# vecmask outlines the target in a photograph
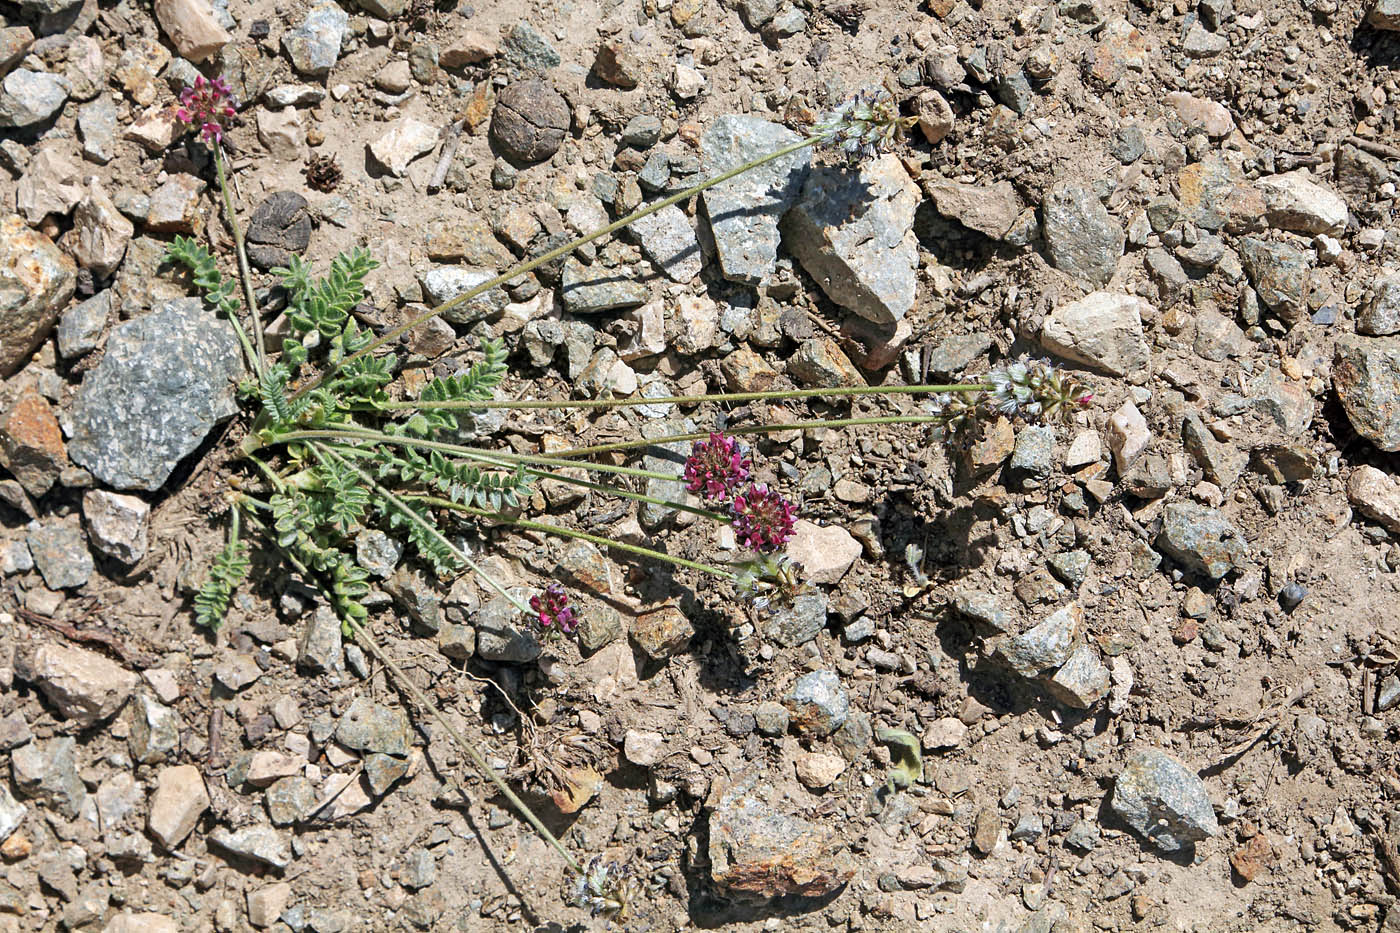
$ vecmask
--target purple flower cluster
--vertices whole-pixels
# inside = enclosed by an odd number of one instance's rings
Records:
[[[221,142],[224,128],[236,112],[231,89],[222,77],[209,81],[201,75],[197,77],[193,86],[186,87],[180,94],[181,107],[176,114],[180,122],[200,126],[201,133],[206,143],[215,144]]]
[[[713,431],[707,441],[698,441],[694,443],[691,454],[685,462],[684,475],[687,490],[692,493],[701,494],[709,501],[728,501],[735,491],[750,475],[751,461],[740,449],[735,439]]]
[[[740,543],[759,552],[772,552],[786,544],[793,534],[797,509],[787,500],[764,484],[750,483],[745,490],[742,485],[750,478],[752,462],[739,448],[735,439],[720,433],[711,433],[708,441],[696,441],[683,469],[687,491],[702,495],[709,501],[729,505],[734,529]]]
[[[551,583],[546,586],[544,594],[531,597],[529,604],[532,611],[536,613],[536,619],[541,630],[547,632],[556,627],[566,634],[572,634],[576,628],[578,623],[574,610],[568,606],[568,595],[559,583]]]

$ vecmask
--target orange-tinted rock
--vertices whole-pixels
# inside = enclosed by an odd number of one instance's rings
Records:
[[[0,419],[0,462],[21,484],[31,496],[40,497],[49,490],[68,461],[60,427],[47,401],[37,391],[30,389]]]
[[[20,216],[10,215],[0,222],[0,377],[11,375],[27,361],[34,350],[49,334],[58,316],[73,295],[76,283],[76,266],[72,259],[60,251],[48,237],[28,228]]]

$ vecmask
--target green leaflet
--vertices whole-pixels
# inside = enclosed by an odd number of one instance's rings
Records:
[[[906,788],[922,778],[922,765],[921,746],[917,737],[904,730],[881,728],[876,735],[878,741],[891,746],[891,754],[893,766],[888,775],[890,783],[896,787]]]

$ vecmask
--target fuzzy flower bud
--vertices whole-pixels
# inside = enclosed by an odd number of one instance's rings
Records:
[[[540,629],[547,633],[555,627],[566,634],[572,634],[577,627],[578,621],[573,609],[568,606],[568,596],[561,584],[551,583],[546,586],[544,594],[532,596],[529,602],[530,608],[536,615],[536,621]]]
[[[824,122],[814,126],[810,132],[814,135],[829,137],[821,145],[830,147],[842,153],[849,163],[855,163],[872,158],[878,153],[892,151],[901,140],[904,130],[913,125],[915,118],[900,117],[897,101],[889,91],[881,87],[865,88],[844,102]]]
[[[209,81],[201,75],[196,78],[194,85],[184,88],[180,94],[181,107],[177,112],[177,119],[183,123],[200,126],[201,134],[207,144],[216,144],[222,141],[223,129],[236,113],[231,89],[222,77]]]
[[[1093,397],[1092,392],[1075,378],[1044,361],[1021,360],[988,374],[988,382],[993,385],[992,402],[1002,413],[1032,418],[1067,417],[1079,408],[1089,404]]]
[[[691,454],[685,461],[684,475],[687,490],[712,501],[727,501],[750,474],[751,461],[740,449],[735,439],[720,433],[711,433],[708,441],[698,441],[694,443]]]
[[[753,484],[742,494],[735,497],[731,505],[733,527],[737,538],[741,544],[758,552],[772,552],[782,547],[793,536],[796,514],[796,508],[779,494],[771,490],[764,484]]]

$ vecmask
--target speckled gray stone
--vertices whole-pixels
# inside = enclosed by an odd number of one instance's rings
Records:
[[[71,412],[72,436],[67,447],[70,457],[106,485],[120,489],[159,490],[179,462],[197,448],[214,426],[236,413],[235,387],[243,372],[242,354],[231,326],[203,308],[198,298],[169,301],[160,309],[120,325],[111,331],[102,360],[84,379]]]
[[[819,593],[806,593],[796,597],[790,605],[779,605],[762,621],[762,630],[765,637],[785,647],[796,647],[811,641],[825,628],[827,619],[827,602],[825,596]]]
[[[1116,781],[1110,804],[1114,812],[1134,830],[1163,851],[1174,852],[1185,846],[1218,834],[1219,827],[1203,782],[1178,760],[1158,749],[1143,749],[1132,754]]]
[[[1308,254],[1288,244],[1246,237],[1239,244],[1241,262],[1261,302],[1276,314],[1286,324],[1292,325],[1301,322],[1308,312],[1307,299],[1309,288],[1309,265]]]
[[[895,155],[885,155],[854,172],[843,166],[822,166],[811,170],[798,202],[782,221],[783,241],[830,299],[864,318],[883,325],[900,321],[913,305],[919,249],[912,228],[921,193]]]
[[[1371,299],[1357,315],[1357,329],[1359,333],[1377,336],[1391,335],[1400,332],[1400,271],[1379,276],[1373,285]]]
[[[476,648],[478,657],[488,661],[515,663],[523,663],[535,660],[540,655],[541,647],[533,632],[518,627],[519,614],[505,597],[496,597],[486,603],[472,620],[477,632]]]
[[[336,740],[349,748],[359,751],[374,752],[402,757],[407,757],[411,741],[411,731],[407,717],[402,710],[378,704],[364,697],[357,697],[350,705],[340,719],[336,730]]]
[[[629,228],[636,237],[644,253],[668,278],[681,283],[689,282],[702,271],[703,257],[695,231],[690,221],[679,207],[672,205],[635,222]]]
[[[560,294],[566,310],[575,314],[586,314],[641,305],[651,296],[649,290],[622,270],[605,268],[599,264],[586,265],[571,257],[566,263],[562,273]]]
[[[991,645],[996,655],[1021,675],[1027,677],[1034,677],[1067,661],[1083,627],[1083,609],[1076,604],[1071,604],[1058,610],[1041,622],[1018,636],[998,638]]]
[[[18,68],[6,75],[0,87],[0,127],[26,129],[42,123],[60,110],[67,99],[69,91],[65,78],[46,72],[39,72]]]
[[[1041,207],[1044,240],[1052,263],[1059,269],[1095,286],[1103,286],[1112,278],[1118,258],[1122,256],[1126,239],[1123,229],[1109,214],[1093,191],[1074,182],[1063,182],[1053,185],[1046,193]]]
[[[1188,503],[1173,503],[1164,508],[1161,531],[1156,540],[1157,548],[1189,569],[1218,580],[1231,570],[1242,570],[1249,551],[1242,534],[1222,513],[1209,507]]]
[[[822,737],[832,734],[845,723],[850,709],[849,698],[840,681],[838,674],[833,671],[824,670],[809,673],[799,678],[782,702],[790,714],[792,723],[799,733],[810,736]]]
[[[57,330],[57,345],[60,356],[66,359],[80,356],[94,349],[110,317],[111,291],[105,290],[90,298],[74,305],[62,314]]]
[[[422,273],[419,279],[425,298],[431,305],[436,306],[461,296],[497,276],[494,270],[469,266],[433,266]],[[500,313],[509,300],[503,288],[498,286],[482,293],[461,305],[444,312],[443,317],[454,324],[472,324]]]
[[[88,549],[85,537],[78,529],[64,525],[49,525],[31,530],[27,537],[28,548],[47,586],[55,590],[80,587],[88,581],[94,569],[94,562]]]
[[[1400,450],[1400,337],[1381,337],[1373,338],[1348,336],[1339,339],[1336,346],[1332,377],[1334,386],[1349,420],[1357,432],[1382,450],[1392,452]]]
[[[349,19],[347,13],[335,2],[323,2],[312,8],[299,27],[283,35],[282,44],[296,72],[311,77],[325,77],[337,61]]]
[[[291,864],[292,856],[290,844],[287,838],[270,826],[254,825],[234,831],[219,826],[206,837],[218,847],[226,851],[267,865],[283,871]]]
[[[701,196],[713,235],[722,272],[727,279],[748,284],[760,284],[775,272],[779,241],[779,220],[799,195],[807,176],[811,160],[810,149],[802,149],[705,191]],[[754,116],[727,114],[712,120],[702,134],[701,146],[706,174],[718,174],[800,140],[798,135],[785,127]]]

